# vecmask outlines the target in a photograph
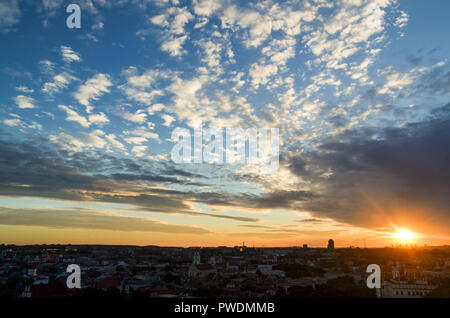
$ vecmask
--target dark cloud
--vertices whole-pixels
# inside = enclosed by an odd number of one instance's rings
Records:
[[[54,149],[44,141],[39,139],[33,142],[13,143],[4,140],[0,140],[0,195],[11,196],[45,197],[55,199],[79,201],[92,201],[133,205],[146,212],[175,213],[196,216],[203,216],[247,222],[256,222],[260,220],[255,218],[232,216],[194,211],[191,205],[184,203],[188,200],[195,202],[203,202],[202,198],[209,197],[213,200],[232,206],[234,203],[222,202],[219,198],[227,197],[217,193],[202,194],[186,191],[186,192],[160,188],[163,184],[190,185],[203,185],[195,182],[186,181],[186,178],[199,177],[203,176],[181,171],[164,163],[159,171],[153,167],[154,163],[146,160],[136,162],[127,158],[117,158],[107,154],[103,155],[84,153],[69,154]],[[238,199],[230,200],[237,205]]]
[[[314,218],[308,218],[310,219],[306,219],[296,220],[296,222],[303,223],[321,223],[325,222],[325,220]]]
[[[248,194],[236,195],[232,195],[225,193],[198,193],[193,196],[195,201],[214,205],[235,207],[239,207],[239,206],[256,209],[290,208],[295,208],[299,202],[305,201],[316,196],[314,193],[307,191],[300,190],[296,191],[275,191],[259,195]]]
[[[450,215],[450,119],[449,104],[435,111],[436,115],[423,122],[406,125],[402,128],[391,128],[380,130],[365,129],[349,131],[342,135],[324,142],[317,151],[290,158],[289,167],[292,172],[324,188],[320,196],[307,201],[303,207],[320,215],[355,224],[365,225],[382,224],[388,220],[401,219],[405,222],[417,220],[440,227],[449,233]]]
[[[173,212],[165,212],[163,213],[183,214],[193,216],[205,216],[219,218],[227,219],[244,222],[259,222],[260,220],[261,219],[253,218],[236,216],[224,215],[208,213],[189,211],[175,211]],[[142,208],[141,211],[147,211],[144,209],[146,208]],[[155,212],[156,211],[151,211],[151,212]],[[150,212],[150,211],[148,211],[146,212]]]

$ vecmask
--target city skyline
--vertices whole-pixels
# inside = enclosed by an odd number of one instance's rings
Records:
[[[384,0],[297,1],[169,0],[123,0],[112,3],[101,0],[80,0],[81,28],[69,28],[67,7],[71,1],[55,0],[41,1],[3,0],[0,7],[0,244],[79,244],[185,246],[235,246],[242,242],[255,247],[298,246],[325,247],[331,237],[337,247],[381,247],[399,244],[437,246],[450,245],[450,55],[448,1],[437,2]],[[225,132],[231,128],[276,133],[279,139],[270,139],[276,169],[267,171],[261,162],[251,157],[251,142],[243,139],[245,163],[226,161],[231,152]],[[205,144],[219,140],[217,136],[202,139],[198,153],[194,130],[199,127],[224,133],[219,162],[207,163],[218,156],[207,156]],[[173,161],[173,148],[189,131],[190,163]],[[183,131],[174,139],[175,131]]]

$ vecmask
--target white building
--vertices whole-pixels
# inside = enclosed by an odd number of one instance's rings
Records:
[[[383,282],[383,286],[381,289],[381,295],[377,295],[382,298],[422,298],[437,287],[436,285],[430,285],[425,281],[417,281],[413,283],[392,280],[388,280]]]

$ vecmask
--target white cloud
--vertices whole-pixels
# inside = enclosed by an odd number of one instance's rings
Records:
[[[81,62],[82,60],[79,54],[80,53],[75,52],[71,47],[65,46],[61,46],[60,48],[62,57],[64,61],[68,63],[75,62]]]
[[[54,76],[53,77],[53,81],[44,83],[44,85],[42,89],[42,92],[47,93],[51,95],[57,93],[68,86],[72,81],[78,80],[77,78],[65,72],[63,72]]]
[[[403,73],[396,71],[391,68],[379,72],[386,76],[386,81],[384,85],[378,89],[378,93],[383,94],[392,94],[396,91],[402,90],[414,83],[414,81],[418,75],[414,70],[408,73]]]
[[[161,46],[161,50],[168,52],[172,56],[179,56],[185,53],[182,47],[184,43],[188,37],[185,29],[185,25],[191,21],[195,17],[185,8],[171,7],[166,10],[166,13],[161,14],[150,19],[153,24],[163,27],[166,33],[163,37],[164,39]]]
[[[169,127],[170,127],[175,120],[175,118],[167,114],[164,114],[161,116],[164,121],[163,125]]]
[[[58,135],[50,135],[49,138],[53,143],[57,144],[62,148],[68,151],[73,152],[77,152],[82,151],[85,146],[84,142],[83,142],[71,135],[63,132]]]
[[[363,5],[359,2],[346,1],[342,6],[337,7],[331,15],[331,19],[327,20],[312,32],[304,37],[305,45],[310,48],[312,53],[318,57],[316,62],[321,63],[325,63],[328,68],[335,69],[344,69],[348,66],[343,61],[363,49],[370,48],[376,41],[369,40],[375,35],[379,34],[384,30],[385,24],[384,17],[385,13],[384,9],[389,5],[389,1],[367,2]]]
[[[26,86],[19,86],[14,88],[16,89],[14,90],[19,91],[25,93],[32,93],[35,91],[32,89],[30,89]]]
[[[73,121],[79,123],[82,127],[86,128],[90,126],[90,122],[84,117],[78,114],[76,111],[69,107],[64,105],[59,105],[58,108],[63,111],[66,112],[67,115],[66,120],[71,121]]]
[[[210,16],[221,8],[222,4],[222,0],[194,0],[193,2],[194,10],[195,14],[205,16]]]
[[[94,124],[100,124],[109,123],[109,120],[106,115],[102,112],[101,112],[97,114],[93,114],[88,116],[89,122],[93,123]]]
[[[63,105],[59,105],[58,108],[63,111],[67,114],[66,120],[71,121],[73,121],[79,123],[82,127],[87,128],[92,124],[96,124],[99,125],[109,123],[109,120],[106,115],[102,112],[101,112],[97,114],[92,114],[87,117],[87,118],[77,113],[73,108]]]
[[[163,91],[155,88],[159,81],[168,77],[167,73],[155,70],[148,70],[142,74],[140,76],[136,67],[131,66],[126,70],[121,73],[127,78],[127,83],[119,87],[125,92],[129,99],[145,105],[150,105],[153,99],[157,96],[163,95],[165,93]]]
[[[18,4],[18,0],[2,0],[0,3],[0,33],[6,33],[12,30],[14,25],[20,22],[21,12]]]
[[[142,111],[144,110],[138,110],[134,113],[126,112],[123,113],[123,118],[129,121],[142,124],[143,123],[147,120],[146,119],[147,114]]]
[[[23,124],[22,120],[21,120],[17,118],[12,118],[14,119],[7,119],[3,120],[3,123],[10,127],[23,126]]]
[[[207,18],[203,17],[199,19],[199,22],[198,22],[194,25],[194,29],[198,29],[206,25],[209,21]]]
[[[42,73],[47,74],[52,74],[54,73],[54,69],[55,67],[54,63],[48,60],[44,60],[39,62],[39,65],[41,69]]]
[[[409,18],[408,14],[406,12],[402,11],[400,16],[398,17],[397,18],[394,24],[396,26],[400,28],[404,28],[407,25]]]
[[[88,80],[85,84],[81,85],[76,93],[74,93],[74,97],[78,100],[80,104],[86,106],[86,110],[89,114],[93,108],[90,104],[90,99],[97,100],[105,93],[109,93],[111,91],[107,88],[113,85],[110,80],[110,76],[107,74],[99,73],[93,77]]]
[[[164,109],[164,105],[162,104],[155,104],[147,108],[147,112],[151,115],[155,114],[157,112],[162,111],[160,110]]]
[[[283,39],[276,39],[272,40],[269,46],[263,48],[262,51],[263,54],[269,57],[271,62],[277,65],[285,65],[289,59],[295,56],[295,52],[296,40],[292,37],[288,36]]]
[[[113,134],[108,134],[106,135],[105,136],[105,140],[111,145],[116,148],[123,150],[125,150],[125,146],[115,138],[117,137]]]
[[[131,151],[134,153],[135,153],[136,157],[143,157],[145,155],[145,151],[146,151],[148,147],[146,146],[134,146]]]
[[[103,148],[107,145],[107,141],[101,137],[106,134],[101,130],[97,129],[89,133],[82,133],[85,138],[86,142],[86,144],[92,147],[97,148]]]
[[[31,124],[27,124],[27,123],[20,119],[21,118],[19,115],[12,113],[8,114],[13,117],[15,118],[12,118],[3,120],[3,123],[8,126],[13,127],[17,127],[25,129],[35,129],[42,130],[42,125],[34,121],[31,122]]]
[[[200,47],[202,47],[205,52],[206,56],[202,59],[202,62],[206,63],[210,69],[216,68],[220,66],[221,62],[221,55],[223,48],[223,44],[217,41],[207,40],[209,41],[199,41],[198,43]]]
[[[124,138],[125,141],[130,144],[135,144],[140,145],[148,140],[144,137],[134,136],[132,137],[128,137]]]
[[[48,138],[54,143],[57,144],[62,148],[68,151],[73,152],[79,152],[86,148],[97,148],[101,149],[106,148],[107,151],[111,151],[111,147],[116,148],[121,150],[125,150],[125,146],[115,138],[117,137],[113,134],[105,134],[101,129],[97,129],[87,133],[82,132],[83,140],[81,140],[67,133],[63,132],[58,135],[52,135]]]
[[[22,95],[17,95],[14,99],[15,102],[19,108],[24,109],[31,109],[36,108],[35,103],[34,105],[35,101],[32,97],[30,97]]]
[[[159,26],[166,27],[171,34],[184,34],[185,32],[184,28],[187,23],[194,18],[192,14],[185,8],[169,7],[165,13],[154,17],[151,20],[151,22]]]
[[[259,12],[252,10],[245,10],[233,5],[227,8],[220,17],[223,28],[232,28],[236,26],[249,30],[244,43],[248,47],[258,47],[262,42],[268,38],[272,31],[272,19],[269,15],[263,16]]]
[[[159,142],[160,140],[159,135],[155,132],[148,131],[145,127],[139,127],[135,129],[130,131],[127,130],[123,132],[125,136],[126,135],[133,135],[137,137],[127,137],[130,138],[140,138],[142,137],[148,139],[153,139]],[[133,140],[139,140],[137,139],[130,139]]]
[[[184,42],[187,38],[187,34],[179,37],[169,37],[169,39],[164,41],[161,47],[162,50],[168,52],[172,56],[180,56],[184,54],[185,52],[182,47]]]
[[[262,65],[256,63],[251,66],[249,73],[252,78],[252,83],[255,88],[259,88],[259,85],[264,85],[268,83],[270,77],[276,74],[278,70],[278,66],[274,64]]]

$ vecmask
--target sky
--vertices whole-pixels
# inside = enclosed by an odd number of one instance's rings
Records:
[[[337,247],[358,246],[376,247],[402,243],[437,245],[450,243],[450,40],[449,2],[445,0],[425,1],[370,0],[249,1],[215,0],[81,0],[1,0],[0,9],[0,243],[13,244],[67,243],[78,244],[124,244],[178,246],[231,246],[245,244],[249,246],[325,246],[331,237]],[[178,127],[192,132],[197,128],[279,129],[279,168],[272,173],[261,173],[260,164],[175,163],[170,155],[176,142],[171,136]],[[81,28],[68,28],[66,7],[73,2],[81,7]],[[396,233],[404,228],[414,233],[414,239],[401,243]]]

